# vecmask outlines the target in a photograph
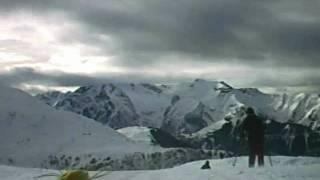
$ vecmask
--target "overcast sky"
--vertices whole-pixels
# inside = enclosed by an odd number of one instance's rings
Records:
[[[254,87],[281,90],[313,91],[320,92],[320,0],[180,0],[42,0],[0,0],[0,83],[7,84],[33,92],[55,88],[61,89],[83,85],[114,81],[133,82],[171,83],[183,81],[191,81],[196,78],[202,78],[210,80],[223,80],[236,87]]]

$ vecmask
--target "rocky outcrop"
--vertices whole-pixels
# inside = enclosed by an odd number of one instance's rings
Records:
[[[93,155],[89,154],[83,157],[67,155],[64,154],[60,155],[49,156],[47,160],[42,163],[42,168],[59,169],[72,169],[77,168],[95,171],[98,170],[151,170],[169,168],[186,163],[191,161],[214,158],[223,158],[229,155],[224,151],[208,151],[192,149],[172,149],[161,152],[157,152],[149,154],[138,152],[133,154],[129,154],[122,157],[97,157]]]

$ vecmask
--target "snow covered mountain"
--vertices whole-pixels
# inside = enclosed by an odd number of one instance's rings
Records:
[[[286,95],[287,94],[276,96],[274,96],[274,101],[272,105],[274,108],[277,113],[278,111],[278,116],[274,116],[280,121],[286,121],[286,120],[292,123],[295,123],[310,127],[314,130],[320,131],[320,94],[308,94],[301,93],[290,96]]]
[[[26,93],[19,90],[0,86],[0,164],[5,164],[29,167],[40,167],[60,169],[63,168],[75,168],[98,169],[102,168],[107,169],[153,169],[170,167],[193,160],[207,158],[212,156],[198,150],[186,149],[163,149],[163,148],[133,141],[107,126],[104,126],[94,120],[69,112],[57,110],[44,104]]]
[[[257,89],[251,88],[236,89],[224,82],[197,79],[190,83],[182,83],[170,85],[130,84],[113,84],[111,83],[102,85],[81,87],[73,92],[58,95],[50,93],[38,95],[37,97],[55,108],[74,112],[91,118],[110,126],[115,129],[133,126],[139,126],[150,127],[160,129],[176,137],[180,142],[180,144],[187,144],[187,146],[197,148],[203,148],[224,149],[234,151],[233,147],[238,145],[234,143],[234,138],[238,132],[237,127],[242,121],[245,116],[246,107],[252,107],[257,111],[258,115],[272,123],[268,125],[269,137],[274,137],[270,143],[275,145],[271,151],[277,154],[288,155],[300,155],[304,154],[313,155],[320,155],[320,98],[318,94],[314,94],[276,95],[263,93]]]
[[[290,122],[304,125],[318,131],[320,130],[320,98],[318,94],[279,95],[272,95],[263,93],[256,89],[251,88],[237,89],[232,87],[224,82],[197,79],[193,82],[170,85],[134,84],[118,84],[110,83],[102,85],[81,87],[75,91],[64,94],[50,93],[36,95],[39,99],[56,108],[71,111],[85,116],[106,124],[115,129],[132,126],[142,126],[160,128],[176,135],[182,133],[193,133],[208,126],[219,122],[225,119],[231,119],[235,121],[242,118],[244,108],[249,106],[254,107],[259,114],[279,122]]]
[[[138,117],[134,106],[131,101],[125,93],[119,88],[111,84],[109,85],[103,85],[99,87],[90,86],[86,87],[82,87],[78,89],[74,92],[65,94],[54,92],[50,92],[46,94],[37,96],[48,104],[60,109],[74,112],[96,120],[104,124],[107,124],[111,127],[116,128],[129,126],[138,124]]]
[[[23,92],[11,88],[1,87],[0,102],[0,141],[1,147],[0,149],[1,161],[7,161],[23,165],[38,165],[50,155],[59,154],[71,154],[79,157],[91,154],[101,154],[113,156],[136,152],[143,152],[148,151],[148,146],[135,143],[107,126],[103,126],[96,122],[79,115],[63,111],[58,111],[48,106],[44,106],[44,104]]]

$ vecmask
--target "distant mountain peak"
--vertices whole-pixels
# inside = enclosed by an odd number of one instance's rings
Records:
[[[57,104],[56,108],[75,112],[104,123],[114,128],[123,128],[129,126],[148,126],[158,128],[163,128],[174,133],[179,130],[195,131],[194,125],[188,122],[200,121],[208,125],[224,119],[226,115],[235,114],[243,106],[247,106],[254,107],[259,113],[281,122],[285,122],[292,118],[295,123],[302,123],[307,126],[320,127],[320,122],[311,124],[316,118],[307,118],[307,113],[318,114],[312,108],[320,104],[320,97],[305,95],[303,99],[302,96],[278,96],[266,94],[255,88],[235,88],[223,81],[196,79],[194,81],[163,85],[159,84],[145,83],[110,83],[92,86],[85,86],[81,87],[72,93],[62,94],[59,99],[55,96],[45,96],[41,100]],[[199,103],[203,104],[202,110],[196,109]],[[197,120],[192,120],[197,117]]]

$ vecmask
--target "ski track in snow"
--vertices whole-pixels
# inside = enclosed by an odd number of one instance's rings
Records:
[[[300,157],[272,157],[275,165],[271,167],[268,161],[264,168],[247,168],[247,157],[241,157],[234,168],[232,165],[233,158],[231,158],[220,160],[210,160],[211,170],[201,170],[200,168],[204,163],[206,161],[198,161],[189,163],[184,165],[169,169],[146,171],[114,171],[99,180],[216,180],[214,179],[221,180],[318,180],[320,177],[320,158]],[[44,174],[57,171],[50,170],[21,168],[4,166],[0,166],[0,180],[34,180],[34,177]],[[52,180],[57,179],[53,177],[43,178],[43,179]],[[95,172],[91,172],[93,175]]]

